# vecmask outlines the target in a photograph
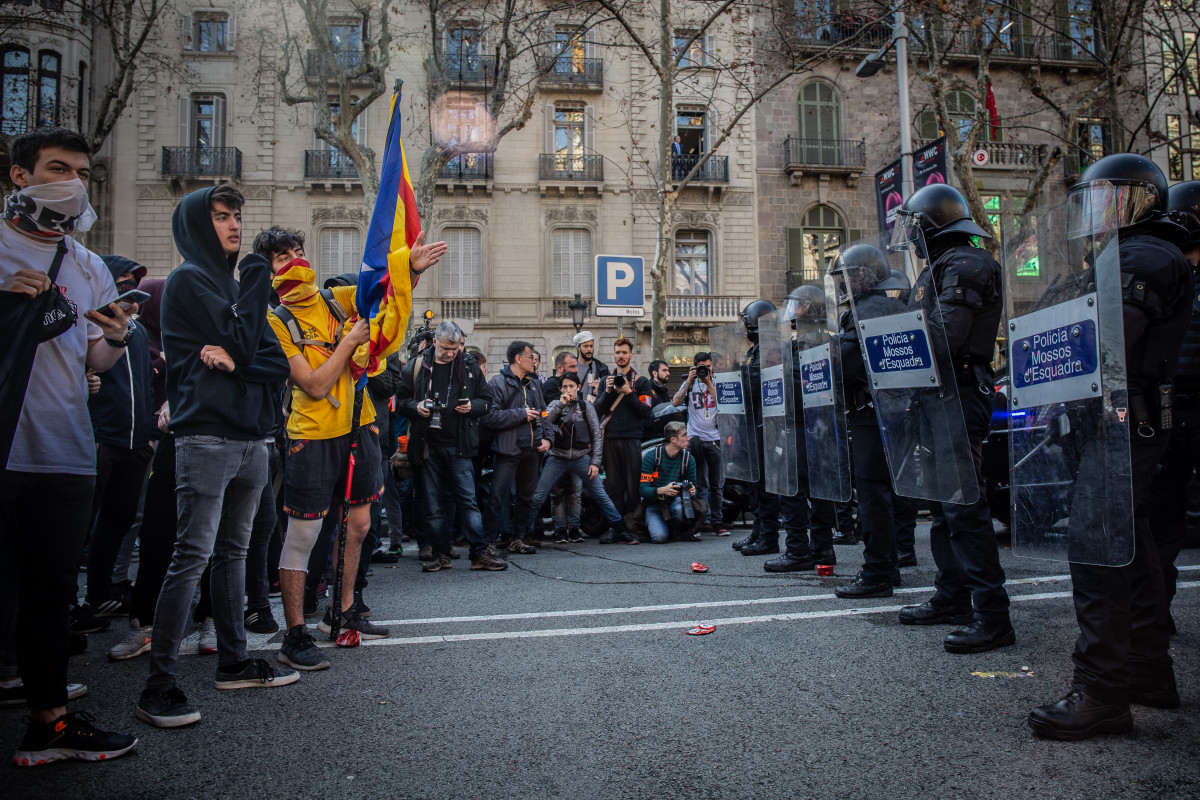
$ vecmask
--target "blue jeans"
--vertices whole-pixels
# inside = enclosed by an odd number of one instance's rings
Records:
[[[169,689],[175,685],[175,668],[196,587],[211,555],[211,580],[213,615],[217,635],[219,667],[231,667],[248,660],[244,623],[245,561],[254,518],[268,478],[268,442],[263,440],[245,441],[205,435],[176,436],[178,534],[173,555],[156,606],[147,689]]]
[[[558,483],[556,487],[551,490],[552,513],[555,530],[576,529],[580,526],[581,512],[581,500],[582,482],[578,475],[571,474],[567,481]]]
[[[425,507],[425,527],[435,554],[450,554],[449,524],[453,521],[447,510],[456,510],[459,523],[463,526],[472,558],[487,548],[487,542],[484,538],[482,519],[477,503],[472,460],[457,456],[455,446],[430,447],[426,459],[417,469]]]
[[[552,489],[564,475],[569,473],[580,480],[583,488],[600,507],[607,521],[611,524],[615,524],[621,520],[621,515],[604,489],[603,481],[599,477],[589,478],[588,471],[591,464],[590,458],[585,455],[569,461],[552,455],[547,460],[530,504],[523,511],[524,531],[532,525],[533,518]]]
[[[657,502],[652,502],[647,506],[645,518],[646,526],[649,531],[652,543],[666,543],[669,539],[669,531],[667,523],[663,516],[661,504]],[[668,512],[672,521],[683,522],[683,496],[671,498],[668,507]]]

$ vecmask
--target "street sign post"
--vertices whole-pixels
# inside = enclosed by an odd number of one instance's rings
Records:
[[[645,312],[644,263],[642,257],[611,255],[597,255],[595,259],[594,282],[595,314],[599,316],[618,317],[643,317]]]

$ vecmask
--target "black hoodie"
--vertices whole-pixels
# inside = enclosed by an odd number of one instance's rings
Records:
[[[211,187],[187,194],[173,213],[172,227],[175,244],[185,261],[168,276],[162,302],[161,323],[172,431],[178,435],[213,435],[242,441],[270,437],[275,426],[278,398],[274,385],[289,378],[289,364],[267,322],[268,300],[271,289],[270,263],[257,253],[246,256],[239,266],[240,282],[233,277],[237,255],[225,255],[210,216]],[[200,359],[200,351],[206,344],[222,347],[237,365],[233,373],[207,368]]]
[[[134,325],[132,337],[125,351],[111,369],[100,375],[101,385],[98,393],[89,397],[88,404],[96,440],[129,450],[146,445],[157,433],[152,383],[154,374],[149,335],[144,325],[139,322]],[[102,257],[115,279],[124,272],[145,275],[145,268],[122,256],[108,255]]]

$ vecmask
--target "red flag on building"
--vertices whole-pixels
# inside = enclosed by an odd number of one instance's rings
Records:
[[[985,101],[985,106],[989,114],[989,118],[991,127],[991,141],[998,141],[1000,137],[1000,119],[996,104],[992,85],[989,80]]]

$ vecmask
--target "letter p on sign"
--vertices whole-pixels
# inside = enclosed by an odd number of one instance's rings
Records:
[[[616,300],[618,296],[618,289],[630,287],[634,283],[635,275],[633,267],[628,263],[613,261],[606,264],[609,272],[606,283],[608,290],[606,300]]]

